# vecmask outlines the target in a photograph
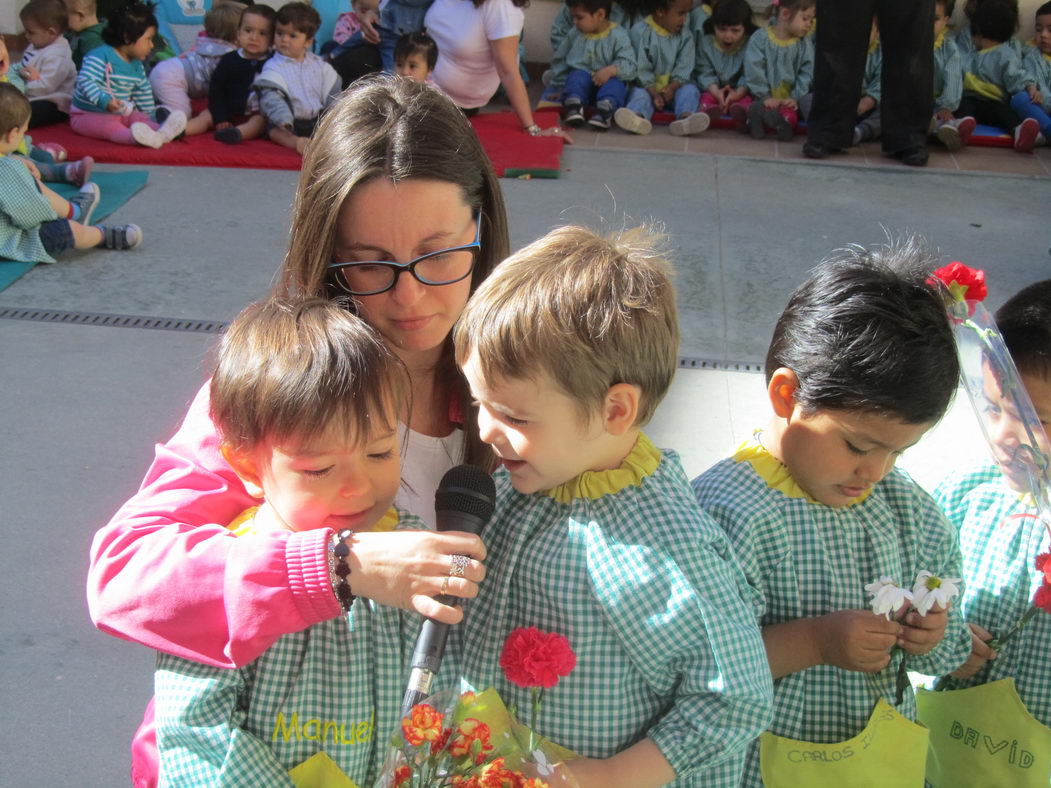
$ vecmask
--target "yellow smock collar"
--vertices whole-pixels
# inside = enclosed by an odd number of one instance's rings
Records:
[[[254,518],[259,508],[259,506],[248,508],[239,514],[227,527],[235,536],[242,536],[254,532]],[[399,518],[396,508],[391,507],[369,531],[376,532],[393,531],[398,524]]]
[[[769,488],[777,491],[790,498],[804,499],[810,503],[824,505],[812,497],[795,481],[787,467],[769,452],[756,438],[742,444],[731,457],[734,462],[747,462],[766,484]],[[862,502],[872,493],[870,489],[847,505],[852,506]]]
[[[644,19],[647,24],[654,32],[663,37],[670,37],[672,33],[657,23],[656,23],[651,14]]]
[[[542,493],[564,504],[576,499],[596,500],[606,495],[616,493],[628,487],[640,485],[643,480],[655,472],[661,460],[661,453],[643,433],[639,433],[635,445],[619,466],[615,469],[596,471],[586,471],[573,479]]]
[[[775,35],[773,26],[768,26],[766,29],[769,40],[776,45],[782,47],[788,47],[794,45],[801,39],[794,37],[784,40],[780,39]]]
[[[612,30],[618,26],[617,22],[609,21],[608,27],[602,32],[590,34],[585,34],[585,38],[592,40],[598,40],[603,39],[609,36]]]

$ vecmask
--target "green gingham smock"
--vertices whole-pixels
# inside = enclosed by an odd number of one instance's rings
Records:
[[[933,500],[904,473],[893,469],[866,497],[846,507],[831,507],[809,500],[781,463],[758,444],[749,443],[692,481],[699,503],[726,531],[751,584],[761,593],[766,605],[759,622],[761,627],[847,609],[870,609],[870,601],[863,587],[885,574],[909,588],[922,568],[942,576],[960,577],[961,559],[955,532]],[[889,666],[878,674],[866,674],[821,664],[774,681],[774,721],[770,731],[786,738],[833,744],[853,737],[864,729],[878,697],[894,706],[896,677],[901,652],[896,652]],[[958,668],[970,653],[970,638],[958,608],[951,607],[944,640],[925,656],[908,655],[910,669],[935,676]],[[761,785],[758,741],[750,748],[744,785]],[[916,718],[915,698],[910,690],[897,710],[910,719]]]
[[[537,727],[541,735],[586,757],[606,758],[649,736],[680,776],[670,786],[737,786],[747,744],[769,724],[772,686],[761,638],[755,623],[757,601],[735,561],[725,536],[698,508],[676,454],[659,451],[642,435],[619,469],[586,473],[555,489],[528,495],[513,490],[507,471],[497,471],[497,514],[482,533],[488,547],[487,577],[477,598],[466,605],[461,656],[465,683],[479,690],[493,685],[509,705],[517,704],[521,720],[529,724],[530,691],[508,683],[497,664],[505,638],[514,628],[532,626],[566,635],[578,659],[575,669],[544,694]]]
[[[961,608],[966,620],[981,626],[994,635],[1003,635],[1025,614],[1043,577],[1033,566],[1037,555],[1050,549],[1046,529],[1035,516],[1036,510],[1008,487],[996,466],[988,465],[951,475],[937,487],[935,497],[959,532],[966,588],[961,598]],[[960,682],[961,686],[972,686],[1013,676],[1018,693],[1031,713],[1043,724],[1051,727],[1051,615],[1038,613],[1003,649],[999,655],[969,680]]]
[[[370,788],[378,777],[391,735],[399,721],[401,700],[420,617],[358,597],[349,613],[282,637],[258,659],[241,669],[216,668],[159,653],[155,679],[155,707],[161,786],[292,786],[288,771],[322,750],[361,788]],[[397,529],[426,528],[417,517],[398,510]]]

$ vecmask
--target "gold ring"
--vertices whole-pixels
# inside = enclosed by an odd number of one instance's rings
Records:
[[[449,580],[449,576],[446,576],[443,580],[439,593],[440,596],[445,596],[447,593]]]
[[[471,560],[468,556],[460,554],[455,554],[451,556],[451,563],[449,572],[449,576],[464,577],[467,568]]]

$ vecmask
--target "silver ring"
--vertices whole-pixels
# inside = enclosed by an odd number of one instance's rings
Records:
[[[449,577],[464,577],[467,568],[471,560],[468,556],[459,554],[451,555],[451,563],[449,573]]]

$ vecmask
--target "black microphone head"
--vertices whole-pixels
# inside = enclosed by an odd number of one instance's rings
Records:
[[[484,523],[488,521],[492,515],[495,507],[495,484],[493,479],[484,469],[471,465],[463,464],[454,467],[445,473],[436,491],[435,498],[435,508],[437,512],[445,511],[465,513],[477,517]]]

